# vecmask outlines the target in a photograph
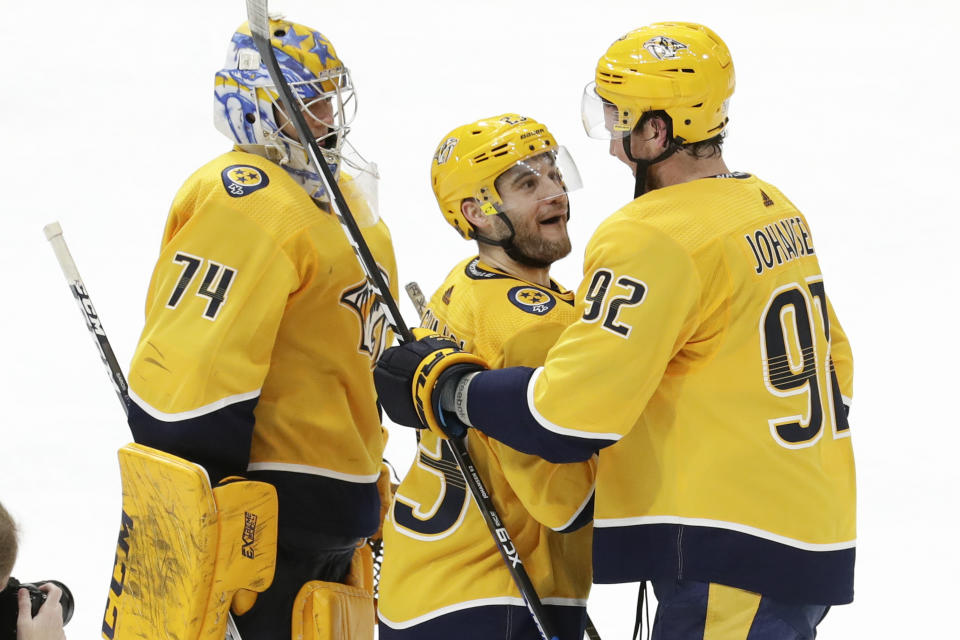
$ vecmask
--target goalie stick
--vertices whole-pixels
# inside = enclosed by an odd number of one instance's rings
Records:
[[[79,305],[86,324],[93,338],[125,414],[128,415],[130,401],[127,382],[113,351],[94,306],[63,236],[63,232],[59,222],[53,222],[44,227],[45,236],[50,243],[73,295]],[[242,640],[236,629],[232,615],[228,615],[226,632],[224,640]]]
[[[405,289],[408,295],[410,300],[414,306],[418,315],[422,319],[427,309],[427,302],[425,296],[422,291],[417,282],[411,281],[405,285]],[[602,640],[588,613],[586,614],[585,634],[589,640]],[[492,529],[490,530],[497,541],[497,533]]]
[[[384,280],[334,177],[306,123],[303,114],[294,106],[300,104],[294,97],[280,67],[270,41],[268,10],[268,0],[246,0],[249,27],[255,44],[284,105],[290,105],[287,115],[293,123],[302,146],[321,177],[330,199],[331,209],[343,228],[372,288],[386,309],[387,318],[402,342],[414,340],[412,332],[403,322],[396,303],[385,284]],[[555,640],[542,604],[516,553],[516,548],[502,524],[488,493],[478,474],[467,449],[466,440],[461,438],[448,438],[446,442],[488,526],[497,538],[499,550],[524,600],[539,631],[545,640]]]

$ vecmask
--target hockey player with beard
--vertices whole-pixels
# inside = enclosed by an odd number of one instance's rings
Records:
[[[516,114],[505,114],[460,126],[447,135],[437,149],[431,167],[432,187],[445,219],[465,238],[476,240],[479,254],[456,265],[431,299],[421,325],[438,332],[495,366],[540,366],[556,338],[574,319],[573,294],[549,277],[552,263],[570,253],[566,224],[570,213],[568,191],[579,187],[579,176],[571,159],[542,123]],[[384,527],[384,558],[379,587],[380,638],[429,640],[441,638],[535,640],[540,637],[479,510],[467,492],[453,457],[436,433],[422,432],[417,457],[399,488]],[[595,461],[558,465],[515,451],[477,431],[470,431],[467,442],[473,459],[553,626],[564,640],[583,638],[586,600],[590,585],[590,527]]]
[[[856,536],[854,464],[847,413],[852,395],[853,367],[851,349],[827,295],[809,223],[781,191],[753,175],[729,170],[721,153],[734,83],[732,55],[712,30],[693,23],[658,23],[629,32],[607,48],[583,97],[583,119],[589,134],[608,139],[610,152],[633,171],[634,199],[601,223],[586,248],[583,280],[576,294],[576,320],[562,334],[541,368],[515,367],[487,371],[458,359],[455,350],[433,351],[414,341],[386,351],[374,373],[381,401],[391,418],[413,427],[419,423],[414,406],[422,408],[422,423],[440,434],[461,435],[469,426],[521,451],[556,461],[587,460],[599,450],[594,529],[593,580],[607,584],[651,580],[659,603],[652,636],[667,639],[809,640],[831,605],[852,602]],[[422,384],[425,362],[436,385]]]
[[[391,338],[386,319],[330,207],[320,177],[311,165],[288,116],[290,108],[300,110],[334,174],[395,297],[396,293],[395,259],[388,230],[376,214],[376,168],[362,160],[345,139],[357,104],[349,73],[329,41],[314,29],[280,19],[270,20],[271,45],[299,103],[283,105],[245,24],[231,38],[226,65],[215,77],[215,125],[235,146],[196,171],[178,191],[170,210],[146,300],[146,322],[131,365],[129,424],[138,443],[201,465],[213,485],[236,475],[275,486],[279,506],[277,556],[273,582],[250,607],[250,598],[234,609],[243,640],[289,640],[292,629],[314,624],[310,611],[326,603],[346,613],[322,637],[373,637],[373,605],[368,589],[348,587],[356,549],[379,527],[381,458],[385,443],[370,370]],[[245,544],[254,536],[253,524],[243,530]],[[316,637],[308,627],[303,637]]]

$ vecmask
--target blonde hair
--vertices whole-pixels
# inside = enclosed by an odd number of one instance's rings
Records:
[[[18,551],[17,528],[15,523],[10,515],[0,503],[0,579],[7,577],[11,574]],[[0,585],[0,589],[6,588],[6,583]]]

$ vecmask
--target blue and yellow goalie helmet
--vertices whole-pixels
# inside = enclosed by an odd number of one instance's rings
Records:
[[[482,119],[456,128],[447,134],[436,149],[431,165],[431,182],[435,196],[446,221],[465,239],[476,239],[476,230],[461,212],[461,203],[466,199],[475,199],[485,215],[503,214],[503,200],[496,187],[496,179],[507,171],[531,158],[547,154],[556,172],[558,194],[564,194],[581,186],[578,170],[571,157],[541,122],[513,113],[506,114]],[[531,166],[528,171],[535,173],[535,169]]]
[[[248,24],[244,22],[231,39],[224,68],[215,74],[214,120],[216,128],[242,149],[258,152],[294,172],[312,173],[306,153],[284,111],[276,89],[254,43]],[[278,18],[270,20],[271,40],[278,62],[307,122],[323,122],[325,131],[315,139],[330,167],[339,167],[341,149],[356,111],[356,99],[349,72],[337,55],[331,42],[318,32],[308,27]],[[323,120],[316,115],[318,103],[325,101]]]
[[[584,91],[582,107],[583,124],[589,136],[599,138],[619,138],[629,135],[646,111],[664,111],[671,118],[675,142],[679,144],[699,142],[714,137],[723,131],[728,121],[728,102],[735,89],[734,69],[730,52],[718,35],[704,25],[680,22],[666,22],[653,24],[631,31],[612,44],[598,62],[594,82],[589,83]]]

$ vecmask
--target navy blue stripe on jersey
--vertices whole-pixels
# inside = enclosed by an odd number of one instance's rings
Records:
[[[538,456],[554,463],[577,462],[587,460],[601,448],[613,444],[615,440],[579,437],[557,433],[543,426],[534,416],[528,404],[527,393],[530,379],[535,370],[528,367],[510,367],[502,369],[481,372],[474,377],[469,385],[467,399],[467,413],[473,426],[487,435],[521,452]]]
[[[593,542],[594,583],[600,584],[634,582],[645,580],[685,579],[720,583],[772,597],[783,602],[828,605],[849,603],[853,600],[854,548],[829,551],[810,551],[723,528],[673,524],[644,524],[632,526],[595,528]]]
[[[276,470],[257,470],[243,474],[250,479],[271,483],[277,489],[279,510],[278,525],[281,531],[288,528],[328,535],[351,537],[368,537],[374,534],[379,526],[380,498],[376,483],[359,483],[345,481],[318,475]]]
[[[460,640],[527,640],[541,637],[526,607],[509,605],[488,605],[467,608],[445,614],[406,628],[394,628],[382,619],[379,624],[379,639],[384,640],[447,640],[454,637]],[[560,640],[582,640],[586,622],[586,607],[545,605],[544,609],[554,632]]]
[[[479,256],[469,262],[464,268],[464,272],[466,276],[473,280],[506,279],[504,278],[517,279],[507,274],[494,272],[483,268],[479,266]]]
[[[213,485],[227,475],[245,475],[248,462],[254,424],[254,413],[259,397],[234,403],[202,415],[182,420],[164,421],[153,417],[147,413],[135,402],[129,402],[128,423],[135,441],[139,444],[151,447],[191,461],[205,468]]]

